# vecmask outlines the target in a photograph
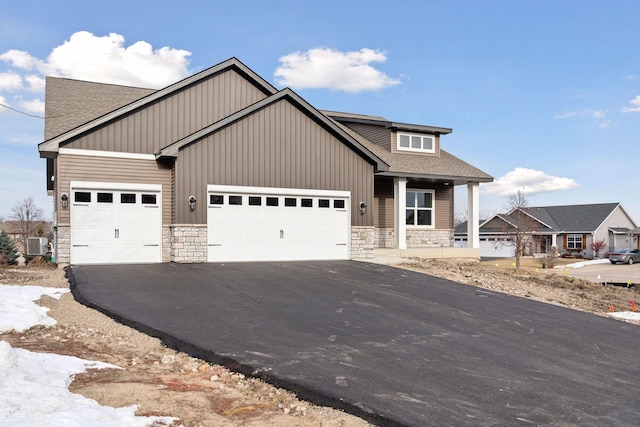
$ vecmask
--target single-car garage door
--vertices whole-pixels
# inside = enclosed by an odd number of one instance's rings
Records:
[[[208,262],[249,261],[272,261],[346,259],[350,259],[350,191],[333,191],[208,185]]]
[[[161,185],[78,182],[71,182],[70,204],[71,252],[70,260],[72,264],[135,263],[162,262],[162,228]]]

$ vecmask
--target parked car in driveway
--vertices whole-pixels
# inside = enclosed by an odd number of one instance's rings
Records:
[[[609,256],[609,260],[612,264],[621,263],[633,264],[635,262],[640,262],[640,250],[636,249],[622,249],[612,252]]]

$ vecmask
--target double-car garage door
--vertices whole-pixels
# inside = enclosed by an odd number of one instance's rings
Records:
[[[244,261],[318,260],[327,259],[350,259],[350,191],[333,191],[252,187],[222,186],[209,185],[208,190],[207,222],[208,234],[208,258],[209,262]]]
[[[350,259],[350,205],[350,192],[301,189],[225,186],[209,185],[207,189],[207,249],[209,262]],[[71,262],[75,264],[104,263],[149,263],[162,262],[162,190],[160,185],[72,182],[70,196]]]

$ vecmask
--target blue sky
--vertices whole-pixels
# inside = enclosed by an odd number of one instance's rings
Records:
[[[190,1],[6,1],[0,14],[0,103],[26,114],[0,106],[0,213],[6,220],[17,201],[31,195],[49,218],[52,205],[45,188],[45,161],[38,157],[37,144],[43,140],[43,119],[44,94],[43,77],[47,75],[158,88],[234,56],[277,87],[290,87],[317,108],[383,116],[392,121],[453,128],[453,133],[442,138],[442,148],[494,176],[496,183],[481,186],[481,211],[486,214],[503,211],[509,195],[521,189],[532,206],[590,203],[621,202],[634,219],[640,220],[640,202],[635,167],[640,158],[640,10],[640,1],[374,1],[238,1],[230,2]],[[457,186],[455,213],[466,213],[466,188]]]

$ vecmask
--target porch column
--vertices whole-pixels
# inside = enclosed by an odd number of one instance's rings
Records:
[[[407,178],[394,178],[394,199],[395,203],[394,210],[394,233],[395,247],[398,249],[406,249],[406,216],[405,212],[406,204],[406,190]]]
[[[467,182],[468,200],[468,216],[467,239],[467,246],[470,248],[479,248],[479,182]]]

